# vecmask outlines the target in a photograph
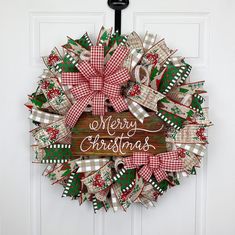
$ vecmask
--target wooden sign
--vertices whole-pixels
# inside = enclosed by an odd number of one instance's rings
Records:
[[[163,152],[166,152],[164,123],[157,117],[155,113],[150,113],[149,117],[144,119],[144,124],[142,124],[129,112],[116,113],[114,112],[110,112],[102,116],[94,116],[89,113],[83,113],[79,119],[72,132],[72,145],[71,150],[75,158],[82,155],[99,156],[128,156],[133,154],[133,152],[147,152],[155,154]]]

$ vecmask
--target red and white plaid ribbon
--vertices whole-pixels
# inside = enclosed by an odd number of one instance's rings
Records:
[[[66,124],[73,127],[84,110],[91,101],[92,103],[92,111],[93,115],[104,115],[105,109],[104,105],[106,96],[108,97],[114,108],[116,112],[121,112],[128,109],[128,107],[124,99],[121,95],[120,90],[121,84],[122,84],[130,79],[130,76],[128,70],[120,67],[128,53],[128,48],[119,45],[110,59],[104,67],[104,46],[91,46],[91,53],[90,62],[85,61],[80,63],[78,66],[80,72],[76,73],[62,73],[62,85],[72,85],[74,86],[71,90],[76,102],[70,109],[67,114],[66,119]]]
[[[174,172],[183,171],[184,169],[183,165],[183,161],[179,159],[178,153],[177,149],[176,151],[167,152],[154,155],[144,152],[135,152],[132,157],[128,157],[124,159],[125,167],[127,169],[135,169],[135,168],[139,169],[137,173],[141,176],[148,182],[151,177],[153,173],[158,183],[167,178],[167,171],[170,172]]]

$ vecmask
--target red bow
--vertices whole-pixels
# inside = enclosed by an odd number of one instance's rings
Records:
[[[122,84],[130,79],[129,71],[125,68],[120,68],[124,60],[128,53],[128,49],[122,46],[118,46],[114,53],[107,63],[104,68],[104,46],[91,46],[91,53],[90,62],[85,61],[80,63],[78,66],[80,72],[76,73],[62,73],[62,85],[71,85],[76,86],[71,89],[71,91],[76,101],[76,102],[70,109],[67,114],[66,119],[66,124],[72,127],[75,125],[78,119],[88,104],[92,101],[92,111],[93,115],[104,115],[105,109],[104,102],[105,104],[105,97],[108,97],[114,108],[116,112],[121,112],[129,108],[128,107],[123,97],[121,96],[120,91],[121,84]]]
[[[183,171],[183,168],[184,169],[182,160],[179,159],[178,155],[178,151],[170,151],[172,152],[159,153],[161,154],[154,155],[144,152],[135,152],[132,157],[128,157],[124,159],[125,167],[127,169],[133,169],[138,168],[142,165],[143,165],[137,173],[141,176],[148,182],[151,177],[153,173],[155,177],[158,182],[160,182],[168,177],[166,171],[170,172],[174,172]]]

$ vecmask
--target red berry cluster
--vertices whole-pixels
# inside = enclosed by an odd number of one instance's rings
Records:
[[[59,89],[54,88],[50,89],[47,93],[47,97],[50,99],[54,98],[60,95],[60,93]]]
[[[142,94],[141,93],[140,86],[137,84],[135,84],[132,89],[129,93],[130,96],[134,96]]]
[[[54,65],[58,60],[59,62],[59,56],[55,54],[50,54],[48,58],[48,65],[50,66]]]
[[[41,85],[42,90],[43,89],[47,89],[50,85],[50,82],[46,81],[44,81]]]
[[[127,191],[122,193],[121,198],[122,201],[126,201],[130,192],[130,190]]]
[[[204,135],[205,131],[205,128],[199,128],[196,133],[196,134],[200,139],[200,140],[204,141],[208,138]]]
[[[186,150],[184,149],[178,149],[178,156],[181,158],[185,158],[186,154]]]
[[[146,56],[147,60],[148,59],[155,67],[158,62],[158,54],[147,53]]]
[[[52,140],[56,139],[58,134],[59,134],[59,130],[56,129],[51,127],[48,127],[47,130],[46,130],[50,137],[49,136],[50,140]]]
[[[100,174],[97,174],[95,177],[94,181],[93,182],[93,186],[100,187],[102,187],[105,183],[105,182],[102,178]]]

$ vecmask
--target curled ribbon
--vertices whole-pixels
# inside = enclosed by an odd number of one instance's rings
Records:
[[[144,122],[144,118],[149,117],[149,115],[145,110],[145,109],[141,107],[141,105],[134,101],[129,98],[127,98],[127,104],[130,112],[142,123]],[[149,85],[150,81],[149,73],[146,67],[145,67],[141,65],[138,65],[134,68],[133,73],[133,74],[137,83],[139,84],[143,84],[147,86]],[[141,70],[144,72],[144,75],[141,75],[140,69]]]
[[[176,151],[167,152],[154,155],[144,152],[136,152],[130,157],[125,158],[124,160],[126,169],[133,169],[138,168],[138,174],[141,176],[148,182],[151,177],[153,173],[158,183],[167,178],[167,171],[170,172],[177,172],[182,171],[184,170],[183,161],[179,159],[178,153],[177,149]]]
[[[137,83],[147,85],[145,86],[149,86],[150,82],[149,72],[146,67],[145,67],[141,65],[137,65],[134,70],[134,75],[136,76],[134,76],[136,80]],[[144,73],[144,76],[141,76],[141,72],[139,71],[142,69]]]
[[[84,110],[91,101],[92,105],[92,111],[93,115],[104,115],[105,109],[105,98],[108,97],[110,101],[116,112],[121,112],[129,108],[128,107],[124,99],[121,95],[121,84],[122,84],[130,79],[129,71],[125,68],[120,68],[124,60],[128,53],[128,48],[119,45],[110,59],[104,67],[104,46],[91,46],[90,62],[86,61],[81,62],[78,66],[80,72],[76,73],[62,73],[62,83],[65,85],[71,85],[75,86],[70,90],[76,101],[73,105],[68,112],[66,116],[66,124],[71,127],[75,125],[80,116]]]

